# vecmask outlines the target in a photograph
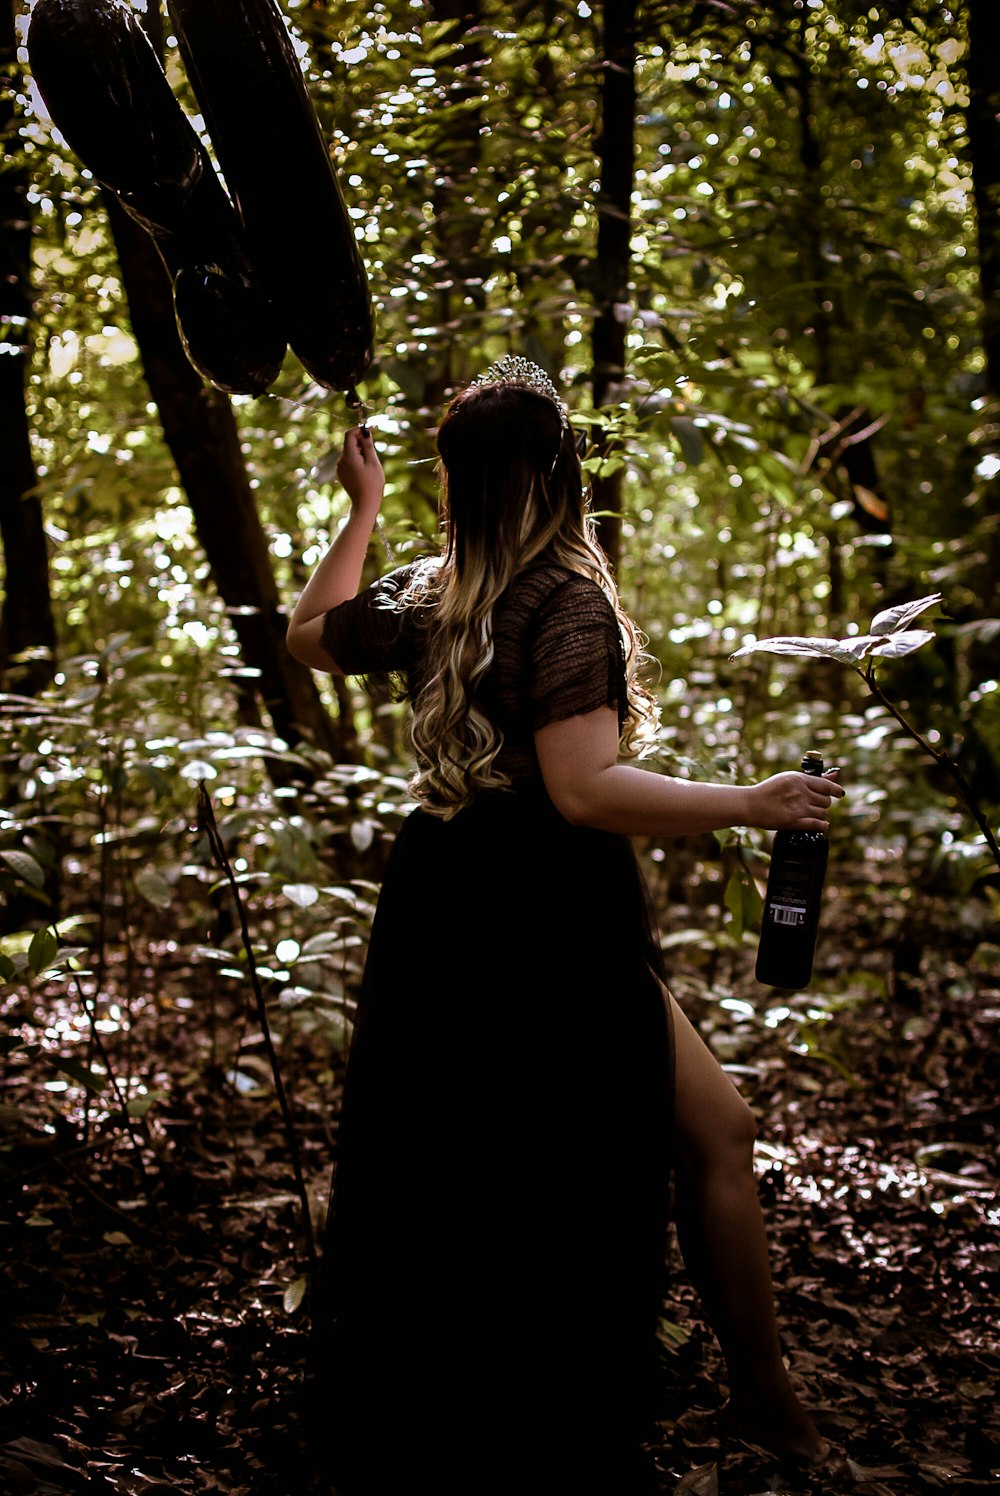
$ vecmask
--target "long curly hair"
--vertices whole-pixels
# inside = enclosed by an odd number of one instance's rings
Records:
[[[503,735],[477,705],[477,689],[494,661],[493,622],[495,606],[517,573],[542,556],[596,582],[610,600],[619,622],[626,666],[627,708],[621,734],[622,751],[633,754],[651,737],[657,714],[655,700],[638,678],[645,641],[622,608],[608,562],[595,539],[583,474],[572,435],[552,398],[516,384],[494,383],[467,387],[449,405],[437,433],[442,521],[447,541],[443,555],[417,564],[394,606],[432,608],[433,621],[409,729],[417,767],[410,787],[424,809],[448,818],[469,804],[479,790],[504,787],[510,781],[495,766]]]

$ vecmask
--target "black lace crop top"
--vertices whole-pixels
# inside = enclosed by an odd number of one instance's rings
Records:
[[[621,726],[627,706],[623,642],[614,609],[598,583],[556,564],[543,562],[517,575],[494,609],[494,661],[481,686],[477,703],[502,733],[503,743],[495,764],[515,784],[539,777],[532,734],[542,726],[607,705],[617,711]],[[392,607],[413,570],[408,565],[386,575],[355,597],[325,614],[321,644],[345,675],[390,676],[402,681],[404,693],[412,700],[419,692],[426,641],[433,626],[433,607]]]

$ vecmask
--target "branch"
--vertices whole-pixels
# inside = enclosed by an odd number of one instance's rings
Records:
[[[996,864],[1000,869],[1000,844],[977,802],[971,786],[960,768],[947,752],[935,748],[905,717],[889,698],[885,695],[875,679],[875,660],[869,660],[865,668],[858,671],[872,695],[892,716],[910,737],[937,763],[949,773],[958,787],[961,797],[983,834]]]
[[[318,1261],[307,1192],[302,1168],[297,1134],[277,1054],[273,1045],[264,997],[253,953],[245,906],[214,815],[211,799],[203,779],[198,786],[199,824],[207,835],[213,856],[228,882],[234,901],[255,1002],[256,1012],[274,1080],[275,1090],[281,1113],[302,1216],[302,1222],[308,1259],[313,1278],[318,1267]]]

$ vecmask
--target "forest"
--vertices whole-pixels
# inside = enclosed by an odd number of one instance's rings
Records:
[[[290,349],[259,393],[228,393],[195,368],[179,333],[164,253],[56,125],[34,78],[25,0],[0,2],[0,524],[5,580],[0,631],[0,1324],[0,1484],[5,1492],[327,1494],[325,1427],[308,1409],[312,1320],[348,1042],[375,900],[392,839],[411,807],[405,709],[384,684],[315,675],[286,651],[287,614],[348,510],[334,471],[344,432],[365,414],[388,478],[380,525],[365,560],[369,578],[439,547],[434,430],[448,397],[505,353],[536,360],[563,390],[624,604],[645,633],[662,720],[645,762],[669,775],[747,784],[818,751],[841,771],[814,975],[801,991],[765,988],[753,977],[771,837],[754,829],[638,844],[675,997],[750,1103],[786,1360],[840,1456],[832,1473],[796,1475],[719,1432],[723,1363],[678,1256],[660,1324],[662,1398],[651,1447],[663,1494],[861,1491],[877,1496],[994,1490],[1000,1476],[997,1026],[1000,1021],[1000,9],[993,0],[279,0],[360,254],[374,322],[374,349],[359,378],[323,384]],[[312,236],[279,115],[266,120],[257,184],[288,249],[288,302],[308,325],[312,293],[347,251]],[[130,6],[209,157],[215,149],[180,54],[174,0]],[[520,1043],[527,1019],[515,992],[495,1018],[498,1044]],[[434,1043],[434,971],[413,971],[413,993]]]

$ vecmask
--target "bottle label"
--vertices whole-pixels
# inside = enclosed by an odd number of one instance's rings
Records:
[[[805,925],[812,891],[815,866],[812,862],[793,859],[783,860],[768,897],[768,914],[774,924],[789,927],[801,927]]]

